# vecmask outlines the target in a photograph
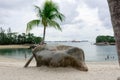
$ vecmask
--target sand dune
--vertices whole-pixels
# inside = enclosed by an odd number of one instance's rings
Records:
[[[9,59],[9,58],[0,57],[0,80],[117,80],[117,77],[120,77],[120,70],[119,66],[117,62],[87,62],[87,67],[88,65],[89,71],[87,72],[83,72],[70,67],[68,68],[49,68],[44,66],[37,68],[39,67],[35,67],[35,61],[32,62],[28,68],[23,68],[24,65],[26,61],[24,60]]]

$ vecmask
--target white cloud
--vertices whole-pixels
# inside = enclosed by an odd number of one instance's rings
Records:
[[[102,23],[101,22],[98,15],[98,9],[96,8],[92,9],[87,6],[86,4],[82,4],[82,6],[78,6],[77,9],[76,9],[79,14],[75,19],[75,21],[77,21],[81,20],[87,24],[92,25],[96,25],[94,24],[98,25]],[[94,14],[94,15],[93,16],[93,14]]]
[[[65,23],[64,21],[61,25],[61,26],[63,29],[63,31],[61,32],[52,28],[48,28],[47,31],[46,36],[46,40],[82,40],[86,39],[92,41],[94,41],[96,36],[101,35],[113,35],[113,31],[111,25],[109,13],[107,4],[106,0],[68,0],[52,0],[59,4],[60,10],[66,17]],[[10,0],[1,0],[0,3],[0,25],[4,26],[5,29],[9,27],[11,27],[13,31],[23,33],[21,32],[25,32],[27,22],[28,22],[33,19],[37,19],[36,18],[34,10],[34,6],[35,4],[41,7],[44,4],[42,3],[46,0],[11,0],[11,2],[8,1]],[[42,26],[39,27],[41,28],[36,28],[31,31],[32,32],[36,35],[41,36],[42,36],[43,30]],[[94,1],[94,5],[93,3]]]
[[[104,25],[103,24],[103,23],[99,17],[98,10],[97,8],[92,9],[87,6],[87,5],[83,3],[83,4],[77,7],[76,10],[77,11],[79,15],[78,16],[73,18],[72,21],[72,22],[76,22],[78,23],[73,24],[69,24],[63,25],[64,29],[63,27],[63,31],[62,33],[56,32],[55,33],[54,28],[52,32],[51,33],[51,29],[47,34],[47,40],[49,40],[50,35],[51,37],[50,41],[51,40],[62,40],[62,39],[67,40],[71,40],[78,39],[76,40],[86,39],[91,41],[95,41],[96,36],[99,35],[113,35],[112,30],[113,29],[106,29]],[[55,37],[57,36],[57,38],[55,39],[53,38]],[[82,23],[78,22],[80,21],[82,21]]]

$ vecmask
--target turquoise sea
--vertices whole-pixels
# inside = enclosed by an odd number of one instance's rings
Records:
[[[118,60],[117,56],[116,47],[114,45],[102,46],[94,45],[93,43],[89,42],[77,42],[79,43],[71,42],[48,42],[48,45],[57,45],[61,44],[62,45],[66,45],[75,46],[83,49],[85,54],[85,58],[87,62],[97,62],[110,61],[114,61]],[[26,55],[28,59],[31,55],[32,54],[30,49],[0,49],[0,55],[6,57],[18,59],[25,59],[25,55]]]

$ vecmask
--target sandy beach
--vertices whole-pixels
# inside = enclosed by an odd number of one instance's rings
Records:
[[[29,66],[28,68],[23,68],[23,67],[26,62],[26,60],[18,60],[9,58],[1,57],[0,58],[0,80],[117,80],[118,77],[120,77],[120,70],[119,66],[117,62],[88,62],[86,63],[89,69],[89,71],[87,72],[83,72],[70,67],[66,68],[51,68],[43,66],[41,67],[35,67],[35,61],[32,61],[32,62]]]
[[[11,49],[15,48],[13,49],[18,48],[30,48],[30,45],[0,45],[0,49],[4,49],[8,48],[10,49],[13,48]]]

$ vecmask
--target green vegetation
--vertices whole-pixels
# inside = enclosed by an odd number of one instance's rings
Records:
[[[37,6],[35,6],[35,7],[37,11],[37,15],[38,19],[30,21],[31,22],[28,22],[26,31],[28,32],[29,31],[35,27],[40,25],[38,24],[42,24],[44,27],[43,35],[43,39],[42,43],[44,43],[46,31],[46,27],[51,26],[55,28],[55,29],[62,30],[60,26],[57,21],[59,20],[62,21],[64,20],[64,15],[63,14],[59,12],[59,8],[57,4],[53,2],[51,1],[53,0],[48,1],[50,0],[48,0],[44,3],[43,8],[41,8]]]
[[[2,26],[0,29],[0,45],[4,45],[13,44],[37,44],[42,41],[42,38],[41,37],[37,37],[30,33],[26,35],[25,33],[19,34],[12,32],[10,28],[7,30],[7,31],[6,33],[4,29],[2,29]]]
[[[115,43],[115,38],[112,36],[106,36],[100,35],[102,36],[97,36],[96,41],[96,43],[105,42],[111,43]]]

